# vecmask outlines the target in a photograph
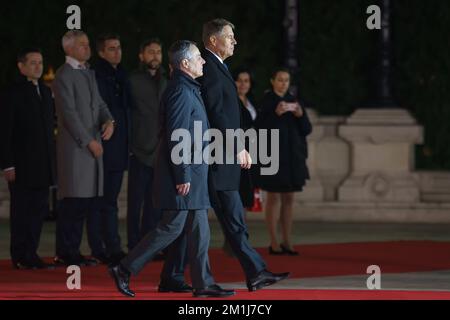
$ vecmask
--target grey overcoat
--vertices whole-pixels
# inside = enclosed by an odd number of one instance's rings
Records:
[[[94,71],[75,69],[67,63],[58,68],[53,85],[53,89],[58,122],[57,137],[56,141],[57,157],[58,198],[91,198],[103,195],[103,164],[102,157],[95,159],[87,146],[94,139],[101,143],[101,127],[107,120],[113,120],[107,106],[100,96],[98,89]]]

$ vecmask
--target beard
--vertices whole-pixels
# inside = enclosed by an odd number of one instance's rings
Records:
[[[148,69],[155,70],[159,69],[161,65],[161,62],[158,60],[154,60],[156,59],[152,60],[146,63],[146,64],[148,68]]]

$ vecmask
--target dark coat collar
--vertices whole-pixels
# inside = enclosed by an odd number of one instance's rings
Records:
[[[188,85],[189,86],[197,88],[200,88],[201,84],[184,72],[178,69],[175,69],[172,74],[172,79],[176,81],[179,81]]]
[[[19,74],[16,80],[16,83],[36,87],[36,85],[25,76],[21,74]],[[44,86],[44,82],[43,84],[42,79],[39,79],[38,82],[38,86],[40,87]]]
[[[104,75],[110,76],[114,75],[123,76],[125,72],[121,64],[118,65],[115,69],[109,62],[102,58],[99,58],[94,68],[97,73]]]
[[[235,82],[230,73],[228,69],[226,69],[224,65],[213,53],[206,49],[203,50],[202,54],[205,59],[206,60],[215,63],[224,75],[231,81],[235,84]]]

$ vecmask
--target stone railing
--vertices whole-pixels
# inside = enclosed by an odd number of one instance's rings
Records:
[[[313,133],[308,137],[309,153],[308,165],[311,173],[311,178],[303,192],[296,195],[295,220],[327,221],[411,222],[450,222],[450,172],[415,171],[413,145],[423,143],[423,129],[405,109],[359,109],[349,117],[319,116],[312,110],[308,110],[313,126]],[[0,180],[0,217],[7,217],[9,205],[7,187],[3,179]],[[120,217],[126,217],[127,177],[125,176],[122,190],[119,199]],[[248,219],[263,219],[264,214],[247,214]]]

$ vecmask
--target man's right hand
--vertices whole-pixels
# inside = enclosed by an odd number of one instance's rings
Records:
[[[102,156],[103,154],[103,149],[102,145],[95,140],[93,140],[88,144],[88,148],[94,157],[94,158],[98,158]]]
[[[15,181],[16,177],[15,173],[15,169],[11,169],[11,170],[4,171],[4,175],[7,182],[10,183],[16,182]]]
[[[176,187],[178,194],[182,196],[186,196],[189,193],[190,189],[190,183],[186,183],[184,184],[176,185]]]
[[[252,160],[250,154],[244,148],[237,156],[238,164],[240,164],[241,168],[246,169],[250,169],[252,164]]]

